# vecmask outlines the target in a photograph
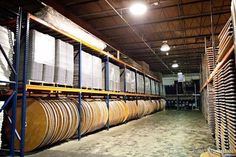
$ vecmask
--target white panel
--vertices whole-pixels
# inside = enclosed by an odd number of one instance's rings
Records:
[[[48,82],[54,82],[54,75],[55,57],[55,38],[48,35],[45,35],[45,38],[43,42],[44,47],[41,51],[39,48],[37,49],[35,54],[36,60],[40,58],[42,59],[40,60],[44,60],[43,69],[43,81]],[[38,54],[41,52],[41,53],[39,56]]]
[[[146,77],[145,78],[145,93],[147,94],[151,94],[150,83],[150,78]]]
[[[102,62],[101,58],[94,56],[92,58],[93,65],[92,66],[92,84],[93,88],[102,89]]]
[[[73,85],[74,69],[74,49],[73,45],[72,45],[68,43],[66,45],[66,52],[67,50],[66,55],[66,84],[71,86]]]
[[[55,57],[56,55],[55,60],[55,76],[54,81],[55,79],[55,83],[62,84],[66,84],[66,76],[67,62],[66,58],[67,54],[66,49],[66,43],[60,40],[56,40],[56,50]]]
[[[144,80],[143,75],[137,74],[137,83],[138,93],[144,93]]]
[[[130,92],[136,92],[136,85],[135,76],[135,72],[131,71],[130,72],[130,83],[131,87],[130,88]]]
[[[12,62],[13,58],[13,53],[14,53],[11,48],[10,42],[9,35],[12,36],[12,42],[13,44],[14,34],[10,31],[8,30],[4,27],[0,26],[0,43],[5,53],[6,54],[8,59]],[[9,81],[9,78],[11,74],[11,71],[5,58],[2,53],[1,51],[0,53],[0,80],[5,81]],[[5,85],[5,83],[0,83],[0,85]],[[9,33],[11,34],[8,34]]]
[[[81,80],[82,78],[81,82],[82,80],[81,85],[83,87],[92,88],[92,55],[83,51],[81,51],[81,75],[82,73]]]

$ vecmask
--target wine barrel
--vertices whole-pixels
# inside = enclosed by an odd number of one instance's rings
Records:
[[[160,109],[160,102],[157,100],[155,100],[157,108],[157,111],[161,110]]]
[[[138,116],[138,107],[136,101],[126,101],[127,106],[128,108],[129,114],[127,118],[127,120],[131,120],[137,118]]]
[[[74,103],[68,99],[56,99],[58,100],[50,99],[43,100],[39,99],[28,98],[26,101],[26,117],[25,140],[25,151],[28,152],[41,147],[60,141],[67,139],[73,136],[78,128],[79,120],[79,116],[77,108],[75,103]],[[21,128],[21,101],[19,101],[17,106],[16,123],[16,129],[20,134]],[[9,141],[10,139],[10,135],[11,125],[6,123],[6,134]],[[20,144],[17,138],[15,141],[15,148],[18,149],[20,148]],[[11,115],[11,111],[9,111],[9,115]]]
[[[87,132],[92,132],[99,129],[103,128],[106,124],[108,119],[108,112],[106,104],[104,101],[97,101],[89,100],[87,101],[90,106],[91,110],[90,116],[89,114],[88,117],[89,115],[92,119],[92,122]],[[85,119],[86,121],[86,118]]]
[[[144,101],[139,100],[138,103],[138,114],[137,112],[138,118],[139,118],[143,117],[145,113],[145,105]]]
[[[160,106],[160,110],[164,110],[166,105],[166,100],[162,99],[159,100]]]
[[[127,119],[129,114],[129,110],[127,104],[123,101],[111,101],[109,105],[110,109],[109,107],[109,123],[111,126],[119,124],[125,122]]]

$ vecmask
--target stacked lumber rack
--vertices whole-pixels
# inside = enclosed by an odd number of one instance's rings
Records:
[[[18,87],[18,79],[16,74],[15,80],[11,82],[15,87],[9,91],[13,93],[9,98],[14,98],[13,109],[13,116],[12,120],[13,124],[13,130],[15,130],[15,110],[17,102],[17,96],[22,99],[21,112],[22,117],[21,120],[21,129],[19,140],[20,138],[20,156],[23,157],[24,155],[25,132],[26,112],[26,102],[29,96],[32,97],[41,97],[46,95],[51,96],[66,95],[74,96],[78,101],[79,106],[78,112],[80,116],[81,110],[82,98],[86,96],[91,97],[100,97],[104,98],[109,112],[109,103],[111,98],[122,98],[125,102],[128,100],[137,100],[141,99],[145,100],[157,100],[164,97],[160,96],[163,94],[163,87],[159,79],[144,72],[143,71],[132,66],[115,57],[109,53],[99,49],[77,38],[72,35],[67,33],[62,30],[58,29],[52,25],[35,16],[23,11],[20,8],[20,12],[17,19],[17,33],[20,32],[16,37],[17,38],[16,43],[17,47],[16,48],[17,60],[15,60],[17,65],[19,64],[19,59],[20,47],[23,47],[23,75],[22,73],[23,78],[20,89]],[[78,86],[77,88],[69,87],[48,86],[46,85],[28,84],[27,79],[28,53],[29,55],[29,32],[31,28],[36,28],[41,31],[51,35],[69,42],[78,47],[79,50],[77,55],[81,55],[82,48],[89,48],[93,54],[94,53],[104,59],[105,63],[105,90],[83,89],[80,82],[81,78],[81,74],[79,75]],[[137,73],[141,74],[145,77],[148,77],[153,80],[159,85],[159,89],[155,88],[156,94],[148,94],[144,92],[143,94],[137,93],[137,86],[136,89],[136,93],[118,92],[109,90],[109,61],[114,63],[121,67],[130,69],[134,71],[136,79],[137,81]],[[10,134],[12,135],[10,147],[10,155],[14,156],[15,151],[14,146],[15,142],[14,137],[15,134],[14,131]],[[81,137],[80,127],[80,122],[79,120],[78,131],[78,139],[82,138]],[[24,44],[20,44],[20,35],[24,36],[23,41]],[[109,120],[106,125],[107,129],[110,127]],[[79,74],[81,71],[79,67]],[[18,88],[20,92],[18,94]],[[16,70],[18,68],[16,65]]]
[[[9,66],[12,73],[12,80],[8,81],[0,80],[0,83],[2,83],[5,85],[1,86],[1,94],[5,95],[7,92],[6,96],[2,97],[1,96],[1,101],[4,101],[4,103],[0,108],[0,112],[4,112],[5,116],[6,115],[7,119],[11,126],[10,138],[9,145],[9,149],[3,150],[2,153],[9,153],[10,156],[14,156],[15,150],[15,140],[17,140],[21,143],[23,143],[23,134],[20,133],[22,132],[17,132],[16,127],[16,108],[17,104],[18,86],[19,67],[20,49],[21,30],[22,26],[22,10],[20,7],[17,14],[16,12],[16,19],[15,36],[14,35],[15,41],[14,46],[15,44],[14,50],[11,50],[15,52],[14,53],[12,60],[7,56],[1,44],[0,45],[0,52],[4,57],[4,58],[7,62],[8,66]],[[12,114],[10,115],[7,114],[7,109],[8,109],[11,108],[12,110]]]
[[[201,92],[206,95],[207,92],[208,98],[208,104],[204,104],[209,111],[205,114],[209,117],[208,122],[216,142],[216,146],[218,150],[222,151],[223,154],[232,154],[236,153],[236,131],[235,133],[236,125],[236,116],[235,118],[236,110],[235,102],[236,98],[236,92],[235,87],[236,83],[235,74],[235,56],[234,43],[235,39],[234,33],[235,33],[234,29],[235,25],[233,25],[234,21],[234,17],[232,17],[231,17],[226,24],[222,30],[218,37],[219,41],[219,47],[216,60],[216,65],[213,70],[207,69],[211,71],[210,74],[205,81],[201,88]],[[235,12],[231,13],[234,16]]]

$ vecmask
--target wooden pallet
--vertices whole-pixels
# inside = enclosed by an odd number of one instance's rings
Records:
[[[95,88],[83,87],[81,89],[91,90],[104,91],[106,90],[103,89]]]
[[[70,88],[74,88],[73,87],[72,85],[60,84],[56,83],[55,86],[58,87]]]
[[[27,83],[29,85],[33,85],[46,86],[54,86],[57,84],[50,82],[40,81],[32,80],[28,80]],[[21,81],[21,83],[22,83],[22,82]]]

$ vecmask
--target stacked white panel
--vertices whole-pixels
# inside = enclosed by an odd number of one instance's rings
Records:
[[[74,70],[73,85],[76,87],[78,87],[79,75],[79,58],[78,51],[76,51],[75,50],[74,55],[78,54],[77,55],[74,60]]]
[[[156,82],[156,94],[159,95],[159,84],[160,83]]]
[[[45,38],[45,34],[39,32],[35,30],[31,30],[30,35],[30,43],[28,59],[28,73],[27,77],[28,80],[41,81],[43,80],[43,65],[44,61],[40,55],[44,56],[45,58],[46,47],[47,47],[44,42]],[[23,55],[21,55],[21,59],[20,62],[23,62]],[[20,74],[22,74],[22,67],[20,70]],[[42,51],[42,55],[41,53]]]
[[[100,89],[102,89],[102,62],[101,58],[94,56],[92,58],[92,84],[93,88]]]
[[[121,76],[120,77],[120,85],[121,91],[126,92],[130,92],[131,91],[131,87],[130,80],[131,73],[129,69],[120,69]],[[124,82],[126,86],[126,91],[124,88]]]
[[[109,62],[109,90],[112,91],[120,91],[120,71],[119,66],[117,66]],[[105,64],[107,63],[103,63],[103,69],[102,67],[103,75],[103,89],[107,89],[105,87],[105,67],[106,69]]]
[[[150,78],[146,77],[145,78],[145,93],[147,94],[151,94],[151,83],[150,85],[151,81],[150,83]]]
[[[55,62],[55,83],[62,84],[62,85],[66,84],[66,76],[67,62],[66,58],[67,54],[67,49],[66,51],[67,44],[64,42],[60,40],[56,40],[56,50],[55,57],[56,55]]]
[[[93,59],[92,55],[83,51],[81,51],[81,76],[82,74],[81,79],[81,86],[83,87],[92,88],[92,73]]]
[[[46,50],[42,50],[40,56],[44,63],[43,66],[43,81],[47,82],[52,83],[54,82],[54,78],[55,60],[55,38],[51,36],[45,34],[43,44],[45,48],[46,46]]]
[[[115,90],[115,65],[111,63],[109,63],[109,89],[113,91]]]
[[[114,65],[115,71],[114,85],[114,90],[116,91],[120,91],[120,70],[119,66]]]
[[[73,85],[74,69],[74,49],[73,45],[72,45],[68,43],[66,45],[66,52],[67,50],[66,55],[66,77],[65,81],[66,85],[74,86]]]
[[[140,93],[144,93],[144,79],[143,75],[139,74],[137,74],[137,92]]]
[[[12,61],[13,55],[13,51],[11,47],[12,45],[9,43],[13,43],[14,38],[14,34],[5,28],[1,26],[0,27],[0,43],[5,53],[10,61]],[[11,71],[6,60],[3,55],[1,51],[0,53],[0,80],[5,81],[9,81],[9,78],[11,74]],[[12,38],[11,40],[9,37],[10,35]],[[4,85],[4,83],[1,83],[1,85]]]
[[[155,93],[156,91],[156,90],[155,87],[156,89],[155,82],[154,80],[153,80],[151,80],[151,94],[157,94]]]
[[[130,87],[130,92],[136,92],[136,85],[135,72],[131,71],[130,72],[130,83],[131,89]]]

